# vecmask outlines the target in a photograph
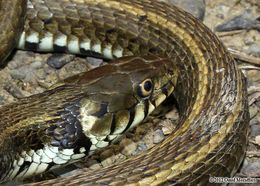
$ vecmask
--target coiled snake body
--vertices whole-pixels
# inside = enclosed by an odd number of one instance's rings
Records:
[[[201,23],[187,13],[173,6],[160,2],[149,0],[36,0],[29,1],[26,9],[26,0],[5,1],[1,0],[0,4],[1,10],[1,28],[5,28],[0,32],[1,48],[0,56],[3,61],[17,42],[18,48],[46,52],[54,51],[88,55],[101,55],[105,58],[110,59],[133,55],[142,57],[126,57],[87,73],[67,79],[43,93],[22,99],[15,103],[2,107],[0,111],[0,179],[3,183],[8,180],[27,177],[48,170],[54,166],[70,162],[89,154],[96,149],[104,147],[123,132],[139,123],[173,92],[178,104],[181,117],[180,122],[172,134],[160,144],[142,154],[118,164],[95,171],[80,170],[76,175],[40,182],[41,185],[59,184],[64,185],[81,184],[88,185],[120,185],[127,184],[134,185],[181,184],[209,184],[209,178],[214,176],[231,177],[237,171],[245,153],[249,121],[245,79],[231,56],[213,33]],[[27,12],[24,29],[22,27],[25,12]]]

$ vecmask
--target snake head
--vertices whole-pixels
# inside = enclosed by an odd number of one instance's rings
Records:
[[[141,57],[127,57],[121,58],[109,65],[103,66],[99,71],[93,70],[88,77],[84,76],[84,79],[77,81],[82,84],[86,83],[87,78],[89,83],[86,87],[87,96],[81,100],[80,105],[81,105],[80,114],[81,122],[85,135],[89,137],[93,144],[98,144],[95,146],[102,147],[108,145],[110,141],[117,137],[128,129],[137,125],[141,122],[164,100],[173,92],[176,82],[177,74],[171,61],[167,59],[153,56],[145,56]],[[107,75],[100,74],[101,72]],[[97,75],[93,78],[95,73]]]

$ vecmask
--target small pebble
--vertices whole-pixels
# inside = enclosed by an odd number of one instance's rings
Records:
[[[60,79],[64,79],[80,73],[83,72],[89,71],[88,70],[88,66],[84,61],[84,60],[78,58],[77,57],[74,61],[67,64],[62,68],[58,71],[58,75]]]
[[[164,140],[165,137],[163,132],[161,131],[163,130],[157,129],[154,134],[153,143],[157,144]]]
[[[197,18],[201,20],[205,19],[204,18],[205,12],[205,1],[203,0],[195,0],[197,1],[191,0],[168,0],[168,2],[176,6],[181,8],[190,13]]]
[[[249,108],[250,117],[251,119],[255,117],[257,115],[258,111],[258,107],[254,104]]]
[[[249,31],[248,34],[245,35],[244,40],[245,45],[251,45],[255,42],[255,38],[253,37],[252,36]]]
[[[146,144],[148,148],[149,148],[155,144],[153,143],[154,135],[153,134],[155,129],[152,127],[148,130],[147,131],[147,132],[141,139],[142,142]]]
[[[125,138],[126,139],[122,139],[121,143],[120,141],[120,146],[121,146],[123,150],[122,149],[122,154],[127,155],[125,156],[134,155],[135,153],[135,151],[137,147],[137,144],[132,141],[131,139]]]
[[[137,150],[140,152],[144,151],[148,149],[147,145],[144,143],[140,143],[139,145],[138,143]]]
[[[238,30],[245,29],[249,30],[251,28],[255,27],[256,23],[256,20],[251,13],[251,10],[246,10],[243,14],[235,17],[215,27],[215,31],[221,32],[228,31]]]
[[[169,112],[166,114],[165,115],[165,116],[167,119],[178,120],[179,118],[178,110],[176,109],[177,108],[173,109]]]
[[[15,69],[16,70],[11,70],[10,73],[11,77],[14,79],[22,80],[25,79],[26,75],[26,71],[25,73],[24,71]]]
[[[246,73],[249,80],[250,79],[252,81],[256,82],[260,82],[260,79],[259,70],[251,70]]]
[[[60,69],[65,65],[73,60],[75,57],[74,55],[60,54],[54,54],[47,59],[47,64],[51,67],[56,69]]]
[[[103,60],[101,59],[91,57],[87,57],[87,63],[92,67],[90,68],[95,68],[100,66],[103,62]]]
[[[245,167],[244,168],[242,171],[242,173],[249,177],[260,177],[260,161],[257,161],[253,162],[248,162],[248,165]]]
[[[102,161],[101,160],[101,165],[104,167],[108,166],[112,164],[113,164],[114,160],[114,159],[113,155],[112,157],[105,159]]]
[[[38,82],[37,81],[35,77],[35,72],[31,70],[28,70],[28,73],[27,73],[25,78],[24,81],[30,83],[37,84],[34,82]]]
[[[251,45],[250,45],[247,51],[247,53],[256,57],[260,57],[260,44],[253,44]]]
[[[31,62],[30,67],[34,69],[38,69],[42,67],[43,65],[40,61],[36,61],[32,63]]]
[[[119,153],[119,154],[114,155],[102,161],[101,164],[103,167],[106,167],[111,165],[115,163],[115,162],[122,161],[126,159],[126,156],[123,155]]]
[[[169,119],[165,119],[167,120],[164,120],[160,122],[160,126],[162,126],[162,131],[164,135],[168,135],[172,133],[175,128],[177,124],[177,120],[176,122]]]
[[[255,124],[251,126],[251,136],[258,136],[259,135],[260,137],[260,125],[259,124]]]
[[[230,7],[223,4],[218,4],[220,5],[216,6],[215,10],[217,11],[216,17],[221,18],[219,19],[224,19],[225,17],[226,14],[227,16],[229,9],[230,11]]]
[[[40,68],[42,69],[37,70],[36,76],[41,80],[44,80],[46,77],[47,76],[44,69]]]
[[[17,61],[12,61],[8,63],[7,66],[10,70],[17,69],[19,65],[15,62]]]

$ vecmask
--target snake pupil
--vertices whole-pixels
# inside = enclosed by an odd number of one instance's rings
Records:
[[[144,86],[144,90],[148,92],[152,89],[152,82],[150,80],[146,80],[148,81],[145,81]]]

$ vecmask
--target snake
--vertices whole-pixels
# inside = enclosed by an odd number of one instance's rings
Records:
[[[121,162],[94,171],[84,168],[69,176],[29,184],[32,185],[211,185],[210,177],[234,177],[245,155],[248,136],[249,117],[246,84],[246,79],[238,67],[235,60],[213,32],[190,14],[179,8],[156,0],[15,0],[6,1],[0,0],[0,44],[1,65],[4,65],[13,49],[30,50],[43,53],[50,52],[72,53],[78,55],[99,57],[109,60],[108,64],[87,72],[70,77],[54,85],[44,92],[20,99],[16,102],[2,106],[0,110],[0,179],[2,184],[17,179],[23,179],[78,160],[108,145],[129,129],[139,124],[168,97],[173,96],[177,103],[180,119],[175,129],[165,140],[144,152]]]

